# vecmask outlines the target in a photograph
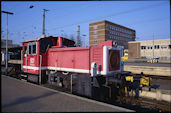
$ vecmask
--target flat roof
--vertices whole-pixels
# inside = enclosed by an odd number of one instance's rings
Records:
[[[98,23],[102,22],[106,22],[111,24],[115,24],[121,27],[123,27],[130,30],[135,31],[135,30],[124,26],[119,24],[116,24],[116,23],[105,20],[100,20],[102,21],[98,21],[90,23],[89,25]]]
[[[127,43],[131,43],[144,42],[148,41],[152,41],[154,40],[146,40],[142,41],[130,41]],[[171,40],[171,39],[160,39],[156,40],[153,41],[167,40]]]

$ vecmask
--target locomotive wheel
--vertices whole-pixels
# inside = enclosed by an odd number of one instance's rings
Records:
[[[58,72],[54,73],[47,76],[52,76],[48,78],[53,80],[49,80],[51,81],[47,80],[49,81],[50,84],[55,84],[53,85],[57,84],[58,87],[63,87],[61,88],[69,89],[70,87],[70,73],[62,72]]]
[[[62,81],[62,87],[66,88],[66,89],[70,88],[70,74],[69,73],[65,74],[67,73],[64,74],[63,72],[61,73],[62,77],[61,75]]]

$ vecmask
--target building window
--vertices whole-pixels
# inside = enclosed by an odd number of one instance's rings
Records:
[[[94,44],[97,44],[97,40],[94,40]]]
[[[155,49],[159,49],[160,46],[159,45],[155,45],[154,48]]]
[[[141,49],[144,49],[142,50],[146,49],[146,46],[141,46]]]
[[[165,45],[161,45],[161,49],[167,49],[167,46]]]
[[[129,32],[130,31],[127,31],[127,35]]]
[[[98,31],[94,31],[94,34],[97,34]]]
[[[167,46],[169,47],[167,48],[171,49],[171,44]]]
[[[142,50],[144,46],[141,46],[141,48]]]
[[[148,46],[148,49],[152,49],[152,46]]]
[[[109,29],[111,29],[111,25],[109,25]]]
[[[146,49],[146,46],[144,46],[144,49]]]
[[[114,30],[116,30],[116,27],[114,27]]]
[[[94,25],[94,29],[97,29],[98,25]]]
[[[98,36],[94,36],[95,39],[99,37]]]

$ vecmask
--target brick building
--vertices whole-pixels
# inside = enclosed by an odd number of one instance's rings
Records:
[[[135,30],[125,27],[121,25],[116,24],[105,20],[101,21],[95,22],[89,24],[89,46],[95,46],[100,42],[102,42],[108,40],[113,40],[117,42],[118,44],[119,45],[124,46],[124,49],[128,49],[128,41],[135,41]]]

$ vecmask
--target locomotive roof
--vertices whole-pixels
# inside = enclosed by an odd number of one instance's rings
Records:
[[[22,42],[28,42],[40,40],[42,38],[38,38],[36,39],[28,40]]]
[[[42,38],[38,38],[30,40],[22,41],[25,42],[37,41],[41,39],[45,39],[41,37]],[[58,37],[49,36],[47,37],[44,38],[56,38]]]
[[[41,39],[45,39],[43,38],[35,38],[37,39],[27,40],[22,42],[26,42],[37,41]],[[44,38],[49,38],[54,37],[52,38],[56,38],[58,37],[48,36],[50,37],[46,37]]]
[[[39,41],[37,40],[43,39],[45,38],[35,38],[37,39],[27,40],[22,42],[26,42],[37,41]],[[48,37],[44,37],[47,38],[58,38],[56,37],[50,36]],[[74,42],[75,41],[62,37],[66,40],[69,40]],[[60,36],[59,35],[59,37],[60,37]]]

